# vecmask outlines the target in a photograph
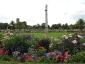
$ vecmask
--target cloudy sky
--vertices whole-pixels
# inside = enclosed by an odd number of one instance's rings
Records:
[[[55,24],[60,23],[64,24],[66,23],[70,24],[74,24],[77,20],[81,18],[85,19],[85,0],[0,0],[0,22],[6,22],[10,23],[11,20],[14,20],[15,22],[16,18],[20,18],[21,21],[27,21],[28,25],[40,24],[45,22],[45,10],[44,12],[45,8],[45,5],[48,4],[48,24],[51,25],[57,23]]]

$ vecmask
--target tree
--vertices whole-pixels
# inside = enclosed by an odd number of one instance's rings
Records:
[[[42,29],[45,29],[45,23],[42,23],[41,25]]]
[[[62,25],[62,29],[69,29],[69,25],[67,23]]]
[[[33,29],[37,29],[38,28],[37,25],[33,25]]]
[[[0,29],[3,29],[3,23],[0,23]]]
[[[0,29],[7,29],[8,27],[8,23],[0,23]]]
[[[78,26],[74,25],[76,24],[72,25],[73,24],[69,25],[69,29],[78,29]]]
[[[37,24],[37,28],[40,29],[42,28],[40,24]]]
[[[26,21],[22,21],[24,22],[21,22],[21,27],[22,25],[21,29],[26,29],[27,28],[27,24]]]
[[[76,28],[78,28],[82,31],[84,28],[85,23],[83,19],[79,19],[76,23],[75,25],[78,27]]]
[[[20,19],[18,18],[16,18],[16,29],[20,29],[21,28],[20,25],[21,27]]]
[[[13,20],[10,22],[10,27],[11,29],[15,29],[15,24]]]
[[[54,24],[50,27],[53,29],[60,29],[61,28],[61,24],[60,23],[58,24]]]
[[[8,25],[9,27],[8,23],[4,23],[3,26],[4,29],[8,29]]]

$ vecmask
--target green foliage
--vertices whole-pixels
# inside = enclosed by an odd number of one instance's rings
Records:
[[[0,29],[7,29],[8,25],[8,23],[0,23]]]
[[[24,48],[21,49],[25,48],[27,50],[29,45],[23,38],[23,36],[19,35],[17,36],[16,35],[12,36],[9,40],[5,41],[7,42],[6,45],[6,49],[13,51],[14,50],[18,47],[16,46],[20,46]]]
[[[5,56],[0,56],[0,61],[10,61],[10,59],[11,57],[7,55],[3,55]]]
[[[9,61],[0,61],[0,64],[17,64],[17,62]]]
[[[45,63],[56,63],[57,62],[55,58],[46,58],[44,55],[42,58],[41,56],[40,62]]]
[[[85,23],[83,19],[79,19],[76,23],[75,26],[81,30],[81,32],[84,27]]]
[[[1,31],[0,34],[0,41],[4,36],[2,32]]]
[[[51,27],[51,29],[60,29],[61,28],[61,24],[60,23],[58,24],[53,24]]]
[[[9,39],[5,41],[6,43],[6,49],[11,49],[14,47],[12,46],[16,46],[16,44],[19,44],[24,46],[25,47],[31,46],[31,47],[35,48],[36,44],[41,40],[44,39],[44,35],[43,37],[44,33],[38,33],[34,34],[33,32],[32,36],[33,35],[31,39],[25,37],[30,36],[26,34],[27,35],[22,34],[24,35],[15,35],[13,36]],[[64,34],[69,34],[66,32],[56,32],[58,33],[54,32],[51,32],[51,34],[50,32],[48,36],[51,37],[52,35],[53,38],[52,39],[50,38],[51,43],[53,43],[53,46],[49,49],[53,51],[56,50],[58,50],[60,48],[64,46],[64,47],[69,49],[73,49],[72,52],[75,52],[76,50],[76,48],[73,48],[73,46],[69,44],[69,47],[67,43],[64,44],[60,46],[59,47],[59,43],[63,43],[62,42],[61,36]],[[41,59],[40,60],[41,63],[44,63],[42,62],[47,63],[53,63],[58,61],[53,58],[49,58],[43,57],[43,56],[46,51],[46,49],[42,47],[38,49],[37,52],[35,52],[31,50],[30,49],[28,53],[32,54],[36,54],[35,53],[39,56],[40,56]],[[76,53],[76,54],[72,56],[72,59],[68,62],[79,62],[84,63],[85,61],[85,52],[80,52]],[[8,61],[10,58],[7,54],[6,56],[0,56],[0,60],[3,61],[4,60]],[[81,39],[81,41],[80,39],[81,43],[85,42],[85,39]],[[2,38],[2,33],[1,36]]]
[[[62,25],[62,29],[69,29],[69,25],[67,23]]]
[[[37,52],[38,57],[39,56],[43,56],[46,51],[46,49],[42,47],[40,47]]]
[[[81,63],[85,63],[85,52],[78,52],[80,53],[76,53],[76,54],[72,56],[71,60],[68,62],[72,62]]]
[[[6,23],[0,23],[0,27],[1,31],[3,28],[4,30],[8,28],[11,29],[32,29],[35,31],[37,30],[34,30],[35,29],[41,29],[42,32],[45,27],[45,23],[40,24],[42,25],[39,24],[31,26],[27,25],[26,21],[22,21],[24,22],[20,21],[20,18],[16,18],[16,24],[15,22],[14,24],[15,21],[12,20],[10,24]],[[65,24],[60,24],[62,23],[57,24],[53,24],[51,27],[48,25],[49,30],[50,28],[53,29],[67,29],[65,30],[72,29],[80,29],[80,30],[84,29],[84,27],[85,23],[83,19],[79,19],[76,23],[77,24],[73,24],[69,25],[67,23]],[[29,31],[30,31],[31,30],[29,30]]]
[[[80,40],[81,43],[85,43],[85,38],[81,39]]]

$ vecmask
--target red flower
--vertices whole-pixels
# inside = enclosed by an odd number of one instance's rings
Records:
[[[25,55],[24,58],[25,61],[33,61],[33,59],[32,55]]]
[[[4,55],[8,54],[8,51],[3,49],[0,49],[0,55]]]
[[[61,62],[66,62],[70,59],[71,55],[67,52],[66,52],[62,55],[58,55],[57,54],[56,59]]]

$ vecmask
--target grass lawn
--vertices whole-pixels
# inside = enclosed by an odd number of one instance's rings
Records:
[[[58,38],[58,39],[62,37],[64,35],[73,34],[73,32],[49,32],[48,35],[48,37]],[[41,39],[41,38],[45,38],[46,34],[44,33],[20,33],[21,35],[24,34],[32,34],[32,35]]]
[[[0,61],[0,64],[49,64],[47,63],[42,62],[44,63],[42,63],[38,62],[40,63],[36,62],[21,62],[9,61]]]

